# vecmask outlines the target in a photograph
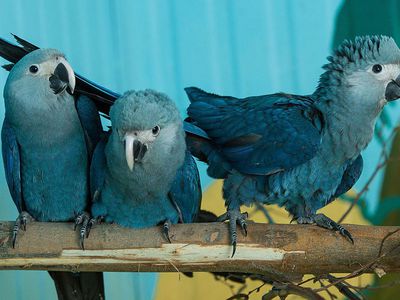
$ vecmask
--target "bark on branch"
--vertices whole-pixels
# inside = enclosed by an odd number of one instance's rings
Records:
[[[42,223],[36,222],[28,224],[26,232],[20,231],[15,250],[11,246],[12,222],[0,222],[0,269],[25,269],[87,271],[177,272],[195,272],[212,271],[241,272],[265,274],[277,279],[292,279],[308,273],[317,274],[351,272],[369,264],[384,253],[388,253],[365,271],[372,272],[377,266],[388,272],[400,272],[400,231],[395,232],[399,227],[368,226],[350,225],[345,226],[353,235],[355,244],[353,245],[338,234],[310,225],[287,225],[249,224],[247,238],[239,234],[237,251],[233,259],[230,256],[233,249],[229,246],[227,225],[219,223],[181,224],[172,226],[170,232],[172,244],[165,241],[161,233],[161,229],[157,227],[139,230],[126,229],[115,225],[98,225],[92,229],[90,236],[85,243],[86,250],[80,250],[78,246],[78,233],[72,230],[73,225],[69,223]]]

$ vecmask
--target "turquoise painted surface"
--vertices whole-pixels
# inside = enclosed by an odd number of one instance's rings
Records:
[[[269,93],[280,91],[304,94],[310,93],[314,90],[326,56],[330,53],[335,27],[335,16],[342,4],[342,0],[303,0],[203,1],[187,0],[167,1],[163,0],[141,1],[62,1],[41,0],[37,1],[3,0],[0,4],[0,36],[7,37],[11,31],[43,47],[54,47],[64,51],[77,72],[118,92],[133,89],[153,88],[165,92],[175,100],[183,115],[188,102],[183,91],[185,86],[195,85],[217,93],[244,96]],[[0,275],[0,288],[3,299],[55,299],[55,294],[52,283],[46,273],[29,271],[22,272],[2,271]],[[153,297],[157,278],[154,274],[106,273],[106,287],[108,299],[149,299]],[[16,218],[16,211],[8,194],[3,173],[0,171],[0,220]],[[362,186],[373,170],[379,149],[379,144],[375,142],[365,152],[365,171],[357,186]],[[369,205],[373,211],[381,182],[379,177],[368,193]],[[399,110],[396,105],[388,109],[394,124]],[[0,71],[0,88],[2,89],[7,75],[6,71]],[[210,182],[202,165],[201,170],[204,187]],[[4,107],[0,104],[0,119],[4,113]]]

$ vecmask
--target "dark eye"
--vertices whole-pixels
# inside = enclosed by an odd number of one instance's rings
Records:
[[[382,70],[382,65],[378,64],[374,64],[376,65],[373,65],[372,70],[374,73],[380,73]]]
[[[155,137],[156,136],[158,135],[160,131],[160,127],[158,126],[156,126],[152,128],[152,133]]]
[[[39,69],[37,65],[32,65],[29,67],[29,71],[34,74],[37,73]]]

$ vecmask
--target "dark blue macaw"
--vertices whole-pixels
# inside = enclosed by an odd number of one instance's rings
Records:
[[[354,42],[346,41],[329,57],[317,89],[312,95],[303,96],[280,93],[270,95],[249,97],[241,99],[227,96],[218,96],[193,87],[185,89],[191,102],[188,109],[189,121],[204,130],[203,134],[188,135],[188,144],[192,154],[209,164],[208,173],[211,177],[224,179],[223,194],[228,211],[220,219],[230,221],[231,240],[235,250],[237,236],[236,231],[236,224],[240,225],[246,234],[246,215],[240,212],[240,206],[255,203],[277,204],[286,208],[298,223],[315,223],[319,226],[339,232],[353,242],[351,234],[343,227],[317,211],[350,189],[358,179],[362,171],[363,161],[360,153],[368,144],[372,137],[376,120],[384,105],[389,101],[400,98],[400,51],[393,39],[382,36],[358,37]]]

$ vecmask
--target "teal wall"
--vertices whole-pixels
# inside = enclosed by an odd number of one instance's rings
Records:
[[[335,27],[335,17],[342,4],[342,0],[319,0],[231,1],[227,0],[203,1],[188,0],[172,1],[159,0],[147,1],[61,1],[43,0],[39,1],[1,0],[0,5],[0,37],[10,37],[8,33],[15,33],[43,47],[54,47],[63,51],[77,72],[115,91],[122,92],[128,89],[154,88],[170,95],[179,106],[183,115],[188,102],[182,90],[186,86],[195,85],[217,93],[244,96],[269,93],[280,91],[304,94],[310,93],[314,90],[326,56],[330,53]],[[55,299],[55,294],[51,282],[46,273],[29,271],[1,271],[0,276],[1,299]],[[106,278],[107,299],[151,299],[157,279],[157,274],[107,273]],[[0,220],[13,220],[16,216],[16,212],[7,190],[2,171],[0,177],[1,207]],[[366,152],[366,171],[357,186],[361,186],[373,169],[379,146],[375,142]],[[373,209],[379,189],[379,180],[368,193],[370,204]],[[3,87],[7,75],[6,71],[0,71],[0,87]],[[203,182],[205,186],[210,182],[201,166]],[[4,107],[0,105],[0,115],[4,114]]]

